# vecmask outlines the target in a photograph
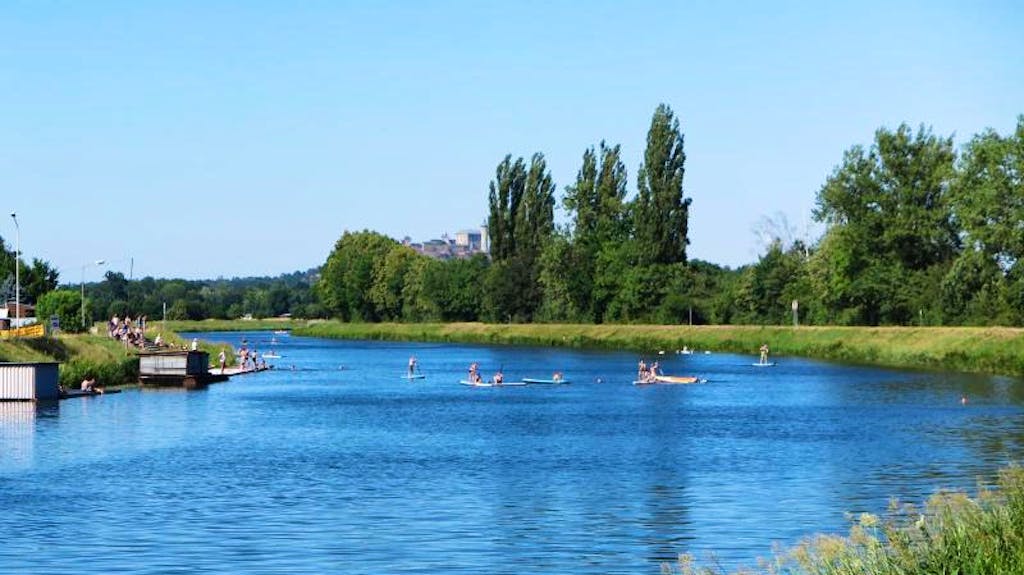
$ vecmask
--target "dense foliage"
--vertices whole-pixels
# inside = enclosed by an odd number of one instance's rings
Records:
[[[691,197],[684,195],[685,154],[679,121],[667,105],[659,105],[652,116],[632,198],[620,146],[602,143],[584,150],[576,178],[560,198],[543,154],[535,153],[528,159],[508,155],[498,163],[488,191],[490,251],[467,259],[436,260],[373,231],[344,232],[321,270],[268,278],[199,281],[142,279],[133,281],[109,271],[103,282],[86,285],[87,321],[117,315],[162,317],[165,304],[167,319],[262,317],[335,317],[345,321],[729,324],[787,325],[794,318],[790,306],[799,301],[799,323],[818,325],[1024,325],[1024,115],[1010,135],[984,131],[958,150],[950,137],[935,136],[928,128],[878,129],[870,146],[851,146],[818,191],[813,217],[827,227],[820,239],[794,241],[783,225],[770,230],[758,262],[735,270],[687,257]],[[23,300],[32,304],[57,286],[57,273],[37,259],[30,266],[21,261]],[[0,239],[0,292],[13,297],[14,255]],[[62,295],[59,304],[62,321],[74,302],[72,295]],[[564,225],[555,225],[555,205],[565,211]]]
[[[33,304],[44,294],[55,289],[58,284],[58,272],[50,266],[48,262],[33,258],[30,265],[21,259],[16,257],[16,246],[8,247],[4,239],[0,236],[0,297],[0,301],[14,302],[17,290],[16,279],[20,280],[20,301],[27,304]],[[15,273],[15,261],[19,265],[18,274]]]
[[[288,314],[294,317],[312,318],[324,316],[325,312],[311,289],[316,274],[314,270],[283,275],[275,278],[242,278],[207,280],[157,279],[150,277],[129,281],[122,273],[110,271],[106,273],[103,281],[85,285],[87,323],[112,317],[137,317],[146,316],[150,321],[164,319],[164,308],[168,320],[226,319],[275,317]]]
[[[555,187],[541,153],[527,160],[506,156],[498,165],[489,189],[491,259],[432,261],[369,231],[344,236],[324,269],[344,266],[362,271],[346,279],[337,273],[324,273],[319,288],[330,313],[345,320],[627,323],[722,323],[783,325],[793,321],[792,304],[798,302],[800,323],[824,325],[1021,325],[1024,321],[1024,227],[1024,116],[1018,119],[1017,131],[1005,137],[990,130],[973,138],[958,154],[950,137],[938,137],[925,128],[878,129],[870,146],[852,146],[818,192],[814,216],[827,230],[816,242],[795,241],[776,227],[757,263],[734,270],[687,258],[690,198],[683,193],[686,154],[678,121],[669,107],[661,104],[653,114],[633,199],[627,199],[627,172],[617,145],[586,148],[575,182],[565,188],[560,204],[568,218],[564,226],[554,226]],[[345,306],[328,295],[345,293]]]

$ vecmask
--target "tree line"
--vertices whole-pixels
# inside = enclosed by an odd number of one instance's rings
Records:
[[[374,231],[344,232],[321,268],[272,278],[194,281],[146,278],[128,281],[121,273],[108,272],[102,282],[87,285],[86,322],[114,315],[161,317],[166,303],[168,319],[271,317],[287,313],[299,318],[334,317],[347,321],[446,321],[713,324],[785,324],[791,321],[791,302],[799,301],[800,323],[823,325],[1024,325],[1024,115],[1009,135],[986,129],[960,148],[923,126],[876,130],[872,144],[851,146],[818,191],[812,217],[826,229],[816,241],[793,239],[783,223],[767,220],[768,242],[757,262],[735,269],[687,258],[690,198],[684,194],[685,139],[673,111],[663,103],[652,116],[632,193],[620,146],[601,142],[584,150],[575,180],[559,195],[543,154],[502,158],[487,189],[490,253],[465,259],[435,260]],[[64,326],[79,327],[80,295],[76,289],[57,289],[58,274],[45,261],[22,262],[0,238],[0,291],[13,300],[13,265],[20,261],[23,302],[39,302],[39,316],[60,315]],[[555,205],[565,210],[565,224],[555,224]]]
[[[1024,325],[1024,116],[1018,117],[1015,132],[1004,136],[987,129],[957,151],[951,137],[940,137],[924,126],[876,130],[871,146],[852,146],[818,191],[812,218],[826,227],[818,240],[794,240],[783,222],[770,222],[768,246],[755,263],[735,269],[687,258],[690,198],[684,194],[685,154],[679,123],[669,106],[659,105],[651,120],[643,158],[636,175],[636,193],[628,199],[628,177],[619,146],[602,143],[584,150],[579,171],[560,199],[542,154],[501,160],[488,187],[490,256],[447,261],[433,260],[372,231],[344,233],[327,260],[315,288],[327,313],[346,321],[444,321],[714,324],[785,324],[792,321],[792,303],[798,302],[800,323],[823,325]],[[559,200],[568,218],[564,225],[555,225],[552,211]]]
[[[149,277],[129,280],[121,272],[107,271],[102,281],[80,285],[57,285],[56,271],[49,289],[40,293],[22,290],[22,302],[36,304],[36,316],[43,322],[56,315],[62,330],[72,332],[82,331],[94,322],[115,317],[146,317],[151,321],[162,320],[238,319],[245,317],[262,318],[288,315],[298,318],[325,317],[325,312],[318,302],[312,286],[318,274],[316,269],[268,278],[242,278],[206,280],[160,279]]]

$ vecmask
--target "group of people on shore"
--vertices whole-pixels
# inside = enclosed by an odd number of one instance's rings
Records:
[[[147,344],[145,337],[145,332],[146,316],[144,315],[136,319],[128,316],[122,319],[115,315],[109,321],[107,325],[108,329],[108,336],[121,342],[127,347],[145,348]]]

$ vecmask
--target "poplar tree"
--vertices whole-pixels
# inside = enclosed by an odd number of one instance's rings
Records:
[[[641,264],[670,264],[686,262],[686,246],[688,242],[688,210],[692,199],[683,197],[683,185],[685,154],[683,147],[683,135],[671,109],[666,104],[660,104],[654,113],[648,133],[644,160],[640,167],[638,175],[638,196],[635,201],[634,220],[634,230]]]
[[[620,146],[608,147],[603,140],[597,151],[592,147],[585,150],[575,184],[567,187],[562,206],[570,213],[570,244],[567,257],[572,263],[571,277],[563,280],[566,285],[564,290],[576,309],[585,311],[591,321],[601,321],[608,298],[606,291],[613,291],[617,281],[612,267],[607,265],[608,257],[600,257],[602,252],[615,251],[628,236],[625,200],[627,180],[626,170],[620,156]],[[597,285],[610,286],[611,290],[596,289]]]
[[[513,164],[511,155],[507,155],[496,168],[495,180],[490,181],[488,231],[490,238],[490,254],[495,261],[503,261],[511,257],[516,251],[516,238],[515,227],[524,191],[526,176],[526,170],[523,158],[518,158]]]
[[[554,230],[553,215],[555,185],[548,170],[543,154],[537,153],[532,156],[528,170],[524,160],[520,157],[513,162],[510,155],[506,156],[496,169],[496,178],[490,184],[490,213],[488,218],[492,258],[495,264],[489,269],[487,313],[494,319],[505,320],[529,321],[540,306],[542,296],[538,283],[540,254]]]

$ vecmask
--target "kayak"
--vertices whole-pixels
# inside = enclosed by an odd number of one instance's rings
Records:
[[[558,380],[552,379],[524,378],[523,378],[522,382],[529,384],[568,384],[572,382],[567,379],[560,379]]]
[[[459,383],[465,386],[468,386],[476,388],[505,388],[521,386],[525,386],[525,382],[506,382],[502,384],[497,384],[490,382],[468,382],[465,380],[460,380]]]

